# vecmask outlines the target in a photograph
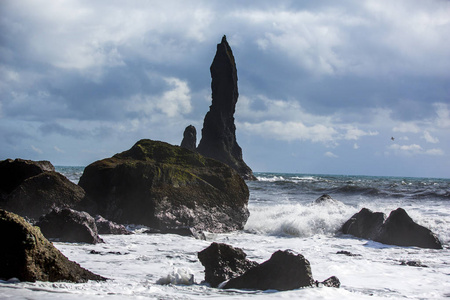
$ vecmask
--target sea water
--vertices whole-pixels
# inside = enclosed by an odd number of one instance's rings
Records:
[[[88,269],[110,279],[105,282],[90,281],[86,283],[0,282],[0,299],[210,299],[284,299],[293,298],[316,299],[372,299],[376,298],[441,299],[450,297],[450,179],[381,177],[293,174],[255,173],[259,181],[247,182],[250,192],[249,208],[250,217],[243,231],[224,234],[206,234],[207,241],[177,235],[145,234],[145,226],[130,226],[135,235],[103,235],[104,244],[91,245],[87,244],[53,243],[64,255]],[[209,246],[211,242],[221,242],[242,248],[251,260],[262,262],[270,258],[271,254],[278,250],[290,249],[302,254],[310,261],[314,279],[321,281],[333,275],[339,277],[341,288],[319,287],[280,292],[271,290],[264,291],[223,290],[209,287],[204,281],[204,268],[198,260],[197,253]],[[402,206],[416,222],[432,230],[444,244],[444,249],[439,250],[392,246],[340,234],[339,229],[346,220],[363,207],[387,213]],[[84,168],[70,167],[59,167],[56,169],[76,184]],[[323,194],[329,194],[335,201],[313,202]],[[407,261],[419,262],[421,267],[406,266]],[[341,255],[338,251],[348,251],[356,256]]]

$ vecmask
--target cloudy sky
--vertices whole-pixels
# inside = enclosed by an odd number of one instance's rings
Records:
[[[450,2],[442,0],[392,1],[367,0],[329,1],[163,1],[1,0],[0,8],[0,159],[17,157],[36,160],[49,160],[55,165],[84,165],[128,149],[139,139],[147,138],[180,144],[185,126],[192,124],[197,128],[199,142],[204,117],[211,102],[209,67],[222,36],[226,34],[237,63],[240,95],[235,114],[238,142],[243,149],[244,159],[254,171],[431,177],[450,177]]]

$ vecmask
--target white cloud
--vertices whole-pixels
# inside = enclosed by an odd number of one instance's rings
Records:
[[[441,128],[446,129],[446,128],[450,128],[450,109],[448,104],[442,103],[435,103],[433,106],[435,107],[437,116],[436,121],[436,125]]]
[[[60,153],[65,153],[65,151],[56,146],[54,146],[54,150]]]
[[[402,122],[393,128],[394,133],[395,132],[408,133],[416,133],[420,132],[420,129],[418,125],[412,122]]]
[[[39,154],[43,154],[43,151],[42,150],[38,148],[33,145],[31,145],[32,150]]]
[[[429,143],[438,143],[439,141],[439,139],[435,137],[431,136],[431,135],[428,131],[424,131],[424,133],[423,138]]]
[[[178,78],[170,77],[164,79],[169,89],[160,95],[154,95],[136,94],[130,97],[130,98],[127,102],[126,109],[131,112],[136,112],[147,116],[151,115],[156,111],[162,113],[168,117],[173,117],[189,113],[192,109],[190,90],[188,83]]]
[[[444,151],[441,149],[436,148],[432,149],[424,150],[421,146],[417,144],[405,145],[394,144],[388,147],[388,148],[392,150],[397,154],[410,155],[432,155],[434,156],[439,155],[443,155]]]
[[[369,131],[367,132],[353,126],[354,125],[350,125],[348,126],[343,126],[346,131],[344,135],[344,139],[349,140],[357,140],[363,136],[374,136],[380,134],[376,131]]]
[[[330,158],[338,158],[338,156],[331,152],[327,152],[323,155]]]
[[[356,150],[360,148],[360,146],[356,143],[354,143],[353,148]]]

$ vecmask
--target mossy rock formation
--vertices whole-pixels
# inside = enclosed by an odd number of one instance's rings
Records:
[[[0,278],[7,280],[14,277],[22,281],[52,281],[85,282],[89,280],[104,280],[106,279],[89,271],[81,267],[76,263],[69,260],[45,238],[37,227],[33,227],[21,217],[15,214],[0,209],[0,229],[2,240],[2,245],[0,248]]]
[[[248,205],[249,192],[246,183],[235,170],[220,162],[206,157],[181,147],[162,142],[145,139],[139,141],[129,150],[93,163],[86,167],[78,183],[86,191],[87,199],[82,209],[94,214],[100,214],[108,219],[119,223],[140,224],[160,229],[187,227],[214,232],[224,232],[242,229],[249,216]]]

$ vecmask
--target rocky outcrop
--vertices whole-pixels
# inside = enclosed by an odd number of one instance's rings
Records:
[[[205,281],[209,283],[211,287],[217,287],[220,283],[243,274],[251,268],[257,266],[258,263],[248,260],[245,253],[242,249],[233,247],[229,245],[221,243],[213,243],[208,247],[197,254],[200,261],[205,268]]]
[[[63,208],[74,207],[84,199],[85,193],[83,189],[69,180],[59,173],[52,171],[46,171],[28,178],[21,183],[8,195],[3,203],[2,208],[20,215],[26,217],[36,220],[42,215],[50,212],[55,207]]]
[[[319,205],[328,204],[333,204],[340,203],[340,202],[334,199],[329,195],[328,194],[324,194],[318,198],[312,203],[317,204],[321,204]]]
[[[205,281],[213,287],[219,287],[224,288],[266,290],[270,289],[283,290],[290,290],[305,287],[319,286],[340,287],[339,279],[333,276],[322,282],[314,281],[312,275],[309,261],[305,259],[302,255],[289,250],[275,252],[268,261],[261,264],[247,259],[244,250],[225,244],[213,243],[208,247],[197,254],[200,261],[205,268]]]
[[[66,208],[64,209],[55,209],[48,214],[42,216],[36,224],[47,239],[51,239],[61,242],[90,243],[91,244],[102,243],[103,241],[98,235],[97,227],[94,218],[85,212],[81,212]]]
[[[50,243],[41,233],[38,228],[32,226],[21,217],[15,214],[0,209],[0,230],[2,233],[2,245],[0,248],[0,278],[7,279],[15,277],[22,281],[52,281],[85,282],[89,280],[104,280],[106,279],[89,271],[81,267],[76,263],[69,260]]]
[[[197,141],[196,134],[196,128],[192,125],[190,125],[186,127],[183,135],[183,139],[180,146],[187,149],[192,151],[196,151],[196,145]]]
[[[98,232],[98,234],[115,234],[120,235],[122,234],[127,235],[132,234],[132,232],[126,229],[127,228],[123,225],[118,224],[114,222],[107,220],[100,215],[96,215],[98,216],[95,216],[95,222]]]
[[[423,248],[439,249],[443,248],[441,243],[435,234],[428,229],[414,222],[403,208],[398,208],[390,213],[389,217],[386,220],[381,228],[377,241],[386,244],[402,246],[415,246]]]
[[[242,275],[231,279],[222,287],[224,288],[265,290],[272,289],[282,291],[296,289],[303,287],[311,287],[315,282],[313,279],[309,261],[300,254],[298,254],[290,250],[283,251],[279,250],[273,254],[269,260],[249,270]]]
[[[80,179],[79,184],[86,192],[89,201],[84,203],[80,207],[94,215],[99,214],[112,221],[122,224],[141,224],[157,229],[184,227],[191,227],[197,230],[204,230],[212,232],[224,232],[242,229],[249,216],[248,205],[249,192],[246,184],[236,171],[221,162],[207,158],[199,154],[180,147],[161,142],[149,140],[140,140],[130,150],[117,154],[110,158],[97,161],[86,167]]]
[[[341,231],[345,234],[350,234],[362,238],[367,239],[386,244],[401,246],[412,246],[435,249],[442,249],[442,245],[436,235],[426,228],[414,222],[409,216],[404,209],[400,208],[391,212],[386,220],[386,215],[380,212],[373,212],[365,207],[361,211],[354,215],[342,226]]]
[[[55,171],[53,165],[48,161],[35,161],[19,159],[11,160],[13,159],[7,159],[0,162],[0,200],[3,199],[22,183],[26,179],[42,173],[48,171]]]
[[[197,151],[202,155],[216,159],[230,166],[234,169],[245,179],[256,180],[251,170],[243,160],[242,151],[236,140],[234,118],[235,108],[238,98],[237,71],[234,56],[225,36],[224,36],[220,44],[217,45],[217,51],[210,69],[212,80],[211,86],[212,90],[212,104],[209,111],[206,115],[204,120],[202,132],[202,138],[198,146]]]

